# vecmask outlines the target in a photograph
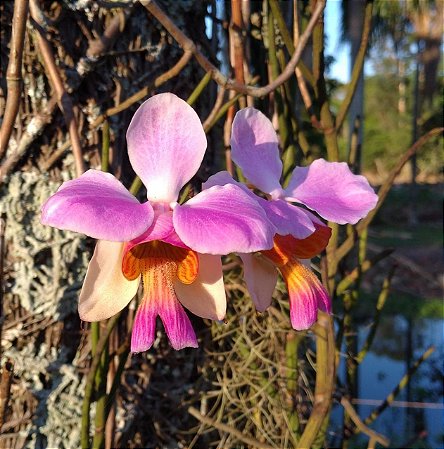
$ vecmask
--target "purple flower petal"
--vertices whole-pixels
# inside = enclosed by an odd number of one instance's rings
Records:
[[[272,300],[272,296],[278,279],[278,274],[274,265],[266,259],[264,257],[252,254],[239,254],[243,262],[244,272],[244,279],[251,297],[257,310],[261,312],[265,311],[270,305]]]
[[[308,167],[296,167],[293,173],[288,186],[285,190],[285,196],[287,200],[299,202],[316,212],[325,219],[340,224],[349,223],[353,224],[368,214],[376,205],[378,198],[365,177],[353,174],[346,163],[328,162],[319,158]]]
[[[183,205],[177,205],[173,211],[173,221],[175,229],[181,240],[190,248],[200,253],[211,254],[227,254],[231,252],[242,252],[246,253],[271,248],[273,244],[273,237],[275,233],[275,227],[269,222],[264,211],[255,200],[251,199],[243,190],[233,185],[215,186],[200,193]]]
[[[156,240],[163,241],[172,245],[187,248],[187,247],[180,239],[177,235],[173,226],[172,215],[172,211],[167,211],[167,212],[156,214],[152,224],[145,232],[125,245],[125,254],[133,248],[138,245]]]
[[[281,190],[280,182],[280,178],[282,170],[282,163],[279,156],[278,141],[276,133],[270,120],[261,112],[253,108],[246,108],[239,111],[236,115],[232,125],[231,152],[233,161],[241,168],[243,173],[250,182],[265,193],[270,193]]]
[[[236,185],[248,194],[253,199],[258,202],[265,211],[268,218],[276,228],[278,234],[283,235],[291,234],[296,238],[302,239],[307,237],[315,231],[313,221],[323,224],[319,219],[309,212],[290,204],[283,200],[272,200],[268,201],[258,196],[248,188],[245,184],[235,181],[227,171],[223,171],[211,176],[202,186],[204,190],[216,185],[225,185],[229,184]]]
[[[136,198],[128,192],[124,186],[111,174],[95,170],[89,170],[78,178],[64,183],[55,194],[48,199],[42,207],[41,223],[65,230],[83,233],[97,239],[112,241],[126,241],[135,238],[147,230],[153,221],[154,213],[152,207],[149,202],[140,204]]]
[[[207,144],[206,137],[199,118],[193,108],[175,95],[170,93],[166,93],[153,96],[142,104],[133,117],[127,132],[128,152],[130,161],[135,171],[142,180],[147,189],[147,196],[150,201],[170,203],[177,200],[181,187],[186,184],[197,171],[202,161]]]
[[[272,200],[268,201],[258,197],[256,197],[260,204],[264,209],[268,218],[275,226],[279,235],[291,235],[298,239],[304,239],[311,235],[315,231],[315,227],[311,219],[307,215],[304,210],[296,206],[294,206],[282,200]]]

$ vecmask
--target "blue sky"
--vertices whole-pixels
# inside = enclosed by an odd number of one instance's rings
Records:
[[[327,37],[326,55],[334,56],[335,62],[331,67],[328,76],[344,83],[348,82],[349,78],[350,65],[349,62],[349,44],[340,42],[341,28],[341,17],[340,4],[341,0],[328,0],[326,7],[324,19],[325,27],[325,33]],[[208,16],[206,20],[207,26],[207,32],[210,36],[211,19]],[[217,2],[218,7],[220,7],[221,3]]]
[[[340,42],[341,30],[341,23],[340,0],[328,0],[326,6],[324,23],[325,25],[325,33],[327,37],[326,54],[335,58],[335,62],[332,66],[328,74],[332,78],[336,79],[344,83],[348,82],[350,69],[349,54],[349,44]]]

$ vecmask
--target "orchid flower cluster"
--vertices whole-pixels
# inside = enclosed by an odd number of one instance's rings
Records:
[[[316,320],[318,309],[331,312],[331,301],[323,286],[305,262],[321,252],[328,243],[332,231],[310,209],[323,218],[340,224],[355,223],[375,206],[377,197],[364,177],[352,174],[345,163],[330,163],[320,159],[308,166],[295,168],[287,188],[282,188],[279,182],[282,169],[276,133],[267,117],[252,107],[237,112],[232,129],[232,157],[247,179],[265,195],[259,197],[245,185],[234,180],[228,172],[220,172],[208,179],[201,192],[183,204],[177,203],[180,191],[199,169],[207,147],[206,137],[198,116],[191,106],[170,92],[153,96],[142,104],[133,117],[127,132],[128,153],[131,165],[146,187],[148,200],[141,204],[112,174],[90,169],[77,179],[66,182],[42,206],[42,223],[61,229],[83,233],[98,240],[79,298],[79,315],[83,321],[100,321],[117,314],[130,303],[142,283],[143,293],[134,319],[131,342],[131,352],[147,351],[154,343],[158,315],[173,348],[198,347],[197,338],[184,307],[190,312],[204,318],[222,321],[226,312],[226,298],[220,256],[238,252],[244,264],[244,278],[257,310],[264,311],[270,305],[279,270],[287,285],[290,303],[290,317],[293,329],[308,329]]]

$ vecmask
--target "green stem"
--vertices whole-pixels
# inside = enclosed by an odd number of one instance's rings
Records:
[[[295,49],[294,45],[293,40],[289,32],[277,0],[269,0],[270,7],[280,32],[285,45],[291,57],[294,53]],[[313,75],[303,61],[299,61],[297,66],[301,71],[304,77],[311,85],[315,85],[315,81]]]
[[[136,176],[133,181],[129,190],[133,195],[136,195],[143,184],[141,180],[138,176]]]
[[[298,413],[295,404],[295,400],[298,395],[298,348],[300,343],[304,337],[306,333],[297,333],[293,331],[290,331],[287,336],[285,349],[286,357],[286,364],[288,368],[286,371],[287,388],[291,395],[293,402],[290,409],[289,418],[290,430],[294,440],[297,441],[300,437],[300,425]]]
[[[335,381],[335,347],[333,325],[333,321],[332,317],[325,313],[319,311],[318,320],[315,328],[316,336],[316,377],[314,405],[302,435],[297,445],[297,449],[303,449],[312,448],[314,441],[318,438],[321,430],[324,426],[325,420],[328,415],[332,401],[332,397]]]
[[[101,166],[101,170],[105,172],[109,172],[109,158],[110,136],[110,131],[109,124],[108,120],[105,120],[103,124],[102,131],[102,145]]]
[[[376,263],[392,254],[393,249],[387,249],[382,251],[370,259],[365,260],[364,262],[357,267],[348,275],[338,283],[336,290],[336,294],[338,295],[342,294],[350,287],[352,283],[359,279],[359,277],[373,267]]]
[[[82,407],[81,436],[81,449],[89,449],[89,439],[90,417],[89,413],[91,401],[94,390],[96,375],[98,369],[101,363],[103,353],[108,345],[109,337],[112,331],[117,323],[120,316],[120,313],[109,319],[104,333],[100,337],[97,343],[96,348],[87,377],[85,387],[85,392]]]
[[[188,105],[193,105],[202,93],[205,88],[211,80],[212,76],[211,72],[206,72],[206,73],[199,83],[190,95],[187,100]]]
[[[355,60],[351,78],[346,94],[336,118],[335,125],[336,131],[342,126],[351,104],[363,67],[367,50],[371,28],[373,5],[373,0],[367,0],[364,19],[363,31],[359,50]]]
[[[410,379],[420,366],[435,350],[435,346],[430,346],[421,357],[418,358],[408,371],[403,377],[398,384],[381,404],[364,420],[364,424],[368,425],[372,423],[394,400],[399,393],[408,383]],[[355,433],[360,433],[360,430],[356,428]]]
[[[237,94],[231,99],[226,102],[219,110],[219,111],[211,123],[207,125],[204,129],[207,134],[211,128],[226,114],[229,108],[233,105],[241,98],[243,94]]]
[[[395,271],[396,266],[393,266],[387,276],[384,280],[382,288],[377,300],[375,316],[371,327],[368,335],[364,344],[362,348],[359,352],[356,358],[358,364],[360,364],[363,360],[367,354],[371,347],[379,324],[381,313],[389,294],[391,285],[391,281]]]
[[[106,405],[105,418],[107,419],[112,407],[114,400],[115,396],[120,385],[121,378],[127,360],[130,353],[130,348],[129,343],[126,343],[122,353],[119,356],[119,361],[118,366],[116,370],[115,376],[106,400]]]

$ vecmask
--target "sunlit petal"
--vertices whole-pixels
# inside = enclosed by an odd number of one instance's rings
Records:
[[[239,254],[243,262],[244,272],[244,277],[248,290],[257,310],[261,312],[265,311],[270,306],[272,299],[278,276],[278,273],[274,265],[265,258],[264,257],[252,254]]]
[[[262,207],[241,189],[233,185],[215,186],[203,191],[183,205],[176,207],[173,212],[173,221],[175,230],[182,241],[190,248],[200,253],[213,254],[227,254],[231,252],[251,252],[272,247],[275,228],[268,220]]]
[[[64,183],[55,194],[48,199],[42,207],[41,223],[65,230],[83,233],[93,238],[121,242],[132,239],[140,235],[151,225],[154,215],[153,210],[149,202],[140,204],[113,175],[96,170],[89,170],[78,178]]]
[[[197,171],[202,161],[207,144],[206,137],[199,118],[194,109],[176,95],[169,93],[164,93],[152,97],[143,103],[134,115],[127,132],[128,152],[130,161],[135,171],[142,180],[147,189],[148,200],[167,203],[175,201],[178,197],[181,187],[186,184]]]
[[[293,173],[288,186],[285,190],[285,199],[302,203],[326,219],[341,224],[349,223],[354,224],[360,219],[366,216],[368,212],[374,208],[379,199],[365,177],[353,174],[346,163],[328,162],[319,158],[307,167],[296,167]]]
[[[298,239],[303,239],[312,234],[315,230],[313,222],[307,215],[304,210],[296,206],[294,206],[282,200],[272,200],[268,201],[259,197],[256,197],[258,202],[264,209],[268,218],[276,228],[277,235],[287,235],[289,234]]]
[[[79,298],[79,314],[81,319],[85,321],[100,321],[108,318],[116,314],[124,308],[131,300],[136,295],[139,284],[139,277],[137,276],[131,281],[127,280],[122,273],[123,244],[118,242],[98,241],[92,258],[89,264],[88,269]]]
[[[248,180],[263,192],[268,193],[281,189],[280,182],[280,178],[282,170],[282,163],[279,154],[277,135],[270,120],[264,114],[258,110],[253,108],[246,108],[241,110],[237,113],[233,122],[231,144],[231,153],[233,161],[241,168],[243,173]]]
[[[287,264],[280,268],[288,289],[290,305],[290,318],[293,329],[302,330],[310,328],[316,322],[318,309],[331,313],[331,301],[325,289],[314,273],[293,257]]]
[[[222,320],[226,312],[226,297],[222,273],[222,266],[220,256],[198,254],[199,264],[199,269],[198,276],[192,284],[185,285],[178,278],[174,283],[174,288],[181,303],[194,314],[201,317],[216,320]]]

